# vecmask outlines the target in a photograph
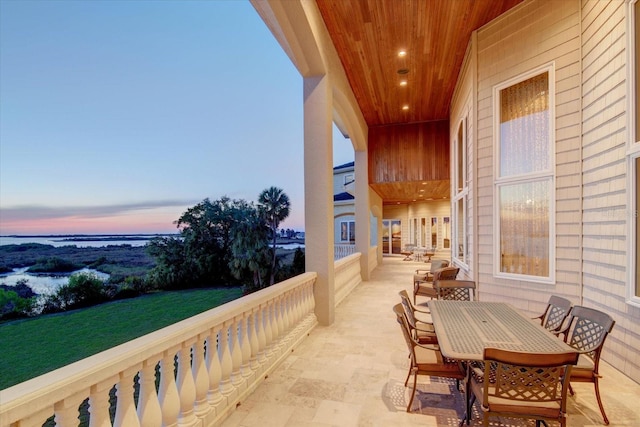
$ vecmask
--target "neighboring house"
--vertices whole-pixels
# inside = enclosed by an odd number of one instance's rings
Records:
[[[333,167],[333,184],[334,216],[334,240],[335,244],[355,244],[355,200],[354,196],[355,182],[355,177],[354,162],[350,162],[345,164]]]

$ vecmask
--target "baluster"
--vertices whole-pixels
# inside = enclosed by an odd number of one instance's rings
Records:
[[[140,424],[145,427],[158,426],[162,426],[162,411],[156,390],[155,382],[156,378],[156,371],[157,359],[145,359],[142,370],[139,373],[139,393],[137,411]]]
[[[161,378],[159,391],[162,413],[163,425],[167,427],[172,427],[177,425],[177,421],[180,409],[180,401],[177,387],[175,379],[175,350],[168,350],[163,353],[163,358],[161,362]]]
[[[94,385],[90,388],[89,405],[89,409],[88,409],[90,416],[89,427],[112,427],[109,410],[110,405],[109,398],[109,394],[114,384],[118,381],[118,377],[114,377],[110,379]]]
[[[217,326],[212,329],[207,341],[207,364],[209,376],[209,388],[207,397],[210,405],[215,407],[224,399],[220,391],[220,383],[222,376],[219,351],[218,347],[219,337],[219,332],[221,327]]]
[[[290,341],[288,335],[290,331],[291,327],[291,319],[290,317],[291,313],[291,309],[292,291],[287,291],[283,296],[283,322],[286,339],[285,341]]]
[[[140,426],[134,401],[134,377],[138,372],[138,368],[134,367],[124,371],[119,374],[119,380],[116,386],[116,410],[114,422],[114,427],[138,427]]]
[[[242,352],[240,347],[239,336],[239,330],[238,319],[236,316],[233,321],[230,334],[231,342],[232,371],[231,378],[232,383],[236,388],[242,383],[243,379],[240,370],[242,363]]]
[[[63,427],[75,425],[78,425],[79,421],[79,411],[78,409],[80,404],[84,399],[84,395],[78,393],[74,395],[57,402],[54,405],[54,412],[55,414],[54,419],[56,427]]]
[[[229,327],[229,323],[225,322],[224,326],[220,334],[220,338],[219,342],[221,347],[221,372],[220,391],[224,396],[228,396],[233,392],[234,388],[231,382],[231,377],[233,365],[231,354],[229,347],[230,336]]]
[[[267,358],[266,354],[268,345],[267,335],[268,321],[265,321],[267,311],[267,307],[262,305],[258,308],[257,325],[257,335],[259,346],[258,359],[259,365],[264,365]]]
[[[253,372],[250,367],[251,355],[251,351],[250,336],[251,328],[249,324],[250,323],[251,315],[245,312],[242,319],[240,321],[239,335],[241,340],[241,355],[242,359],[241,368],[241,374],[243,378],[247,378],[251,376]]]
[[[265,357],[270,358],[273,354],[274,331],[273,328],[273,299],[266,304],[264,316],[265,316],[265,334],[266,342],[265,353]]]
[[[191,352],[194,341],[187,341],[182,344],[182,348],[178,351],[178,365],[177,384],[180,402],[180,413],[178,418],[180,425],[193,425],[196,421],[194,410],[194,405],[196,393],[194,380],[191,367]]]
[[[209,380],[207,371],[207,367],[205,363],[205,340],[207,336],[205,333],[199,335],[193,351],[193,375],[195,382],[195,413],[197,417],[201,417],[210,410],[208,401],[207,400],[207,393],[209,386]]]
[[[248,327],[250,346],[251,347],[250,364],[252,371],[256,372],[259,368],[258,355],[260,348],[259,340],[258,335],[258,329],[260,328],[258,320],[260,317],[261,312],[259,307],[253,309],[249,319]]]
[[[286,333],[285,323],[284,318],[284,296],[280,295],[277,299],[276,303],[277,307],[277,314],[278,336],[278,342],[282,339]],[[280,342],[277,343],[280,345]]]

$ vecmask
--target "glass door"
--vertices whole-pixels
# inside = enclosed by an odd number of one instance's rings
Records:
[[[401,244],[402,240],[401,227],[401,220],[391,220],[387,219],[383,221],[383,236],[382,240],[383,248],[383,254],[401,254]]]

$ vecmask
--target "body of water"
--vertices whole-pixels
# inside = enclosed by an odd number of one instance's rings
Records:
[[[100,279],[106,282],[109,278],[109,274],[103,273],[96,270],[86,268],[67,274],[52,275],[48,274],[34,274],[26,272],[27,267],[15,269],[11,273],[0,274],[0,284],[15,286],[21,280],[26,280],[29,287],[37,294],[52,294],[59,288],[69,282],[70,275],[77,273],[89,273],[94,274]]]
[[[0,236],[0,245],[20,244],[29,243],[37,243],[51,245],[55,247],[66,246],[89,247],[102,247],[110,245],[120,245],[127,244],[133,246],[145,246],[153,237],[167,237],[170,235],[67,235],[53,235],[49,236]]]

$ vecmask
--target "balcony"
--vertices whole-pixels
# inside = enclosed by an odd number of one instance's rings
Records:
[[[78,417],[91,419],[91,425],[114,426],[289,426],[314,425],[365,426],[411,425],[454,426],[463,414],[463,400],[452,382],[421,377],[412,414],[405,411],[408,392],[403,385],[407,372],[407,351],[391,309],[401,289],[410,289],[413,271],[418,264],[387,257],[367,282],[359,282],[359,253],[336,261],[335,322],[329,327],[318,326],[313,311],[314,273],[307,273],[53,372],[0,392],[0,426],[39,426],[54,413],[59,426],[78,425]],[[612,426],[640,424],[640,414],[634,406],[640,397],[640,386],[605,363],[601,382],[604,402]],[[575,384],[576,395],[569,399],[569,426],[602,425],[592,384]],[[91,409],[78,411],[83,403]],[[218,351],[208,352],[213,345]],[[475,408],[476,426],[479,415]]]

